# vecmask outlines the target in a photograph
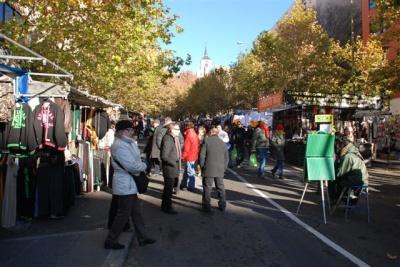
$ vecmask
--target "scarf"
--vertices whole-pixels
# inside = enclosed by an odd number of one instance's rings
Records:
[[[177,157],[179,161],[179,165],[178,166],[180,171],[181,169],[181,145],[179,141],[179,137],[175,137],[175,136],[173,137],[175,144],[175,145],[177,152]]]
[[[260,123],[259,128],[264,131],[265,136],[268,140],[270,137],[270,133],[269,129],[264,123]]]

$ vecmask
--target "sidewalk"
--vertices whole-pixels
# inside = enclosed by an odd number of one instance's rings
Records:
[[[126,248],[120,251],[106,250],[103,247],[104,240],[108,232],[106,228],[107,219],[111,195],[104,192],[94,192],[77,197],[75,205],[71,209],[65,218],[57,220],[34,220],[31,225],[20,225],[17,230],[11,231],[3,229],[0,230],[0,266],[86,266],[122,266],[127,256],[133,234],[133,232],[123,233],[120,238],[121,243],[125,244]]]
[[[377,159],[373,159],[372,162],[374,166],[379,166],[383,165],[386,166],[390,166],[394,168],[400,168],[400,160],[387,159],[375,158]]]

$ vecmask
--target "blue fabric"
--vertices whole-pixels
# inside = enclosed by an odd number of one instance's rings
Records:
[[[19,76],[21,76],[27,73],[27,71],[17,68],[10,67],[4,64],[0,64],[0,72],[5,73],[13,73]]]
[[[29,89],[28,85],[29,77],[28,72],[24,70],[17,68],[10,67],[4,64],[0,64],[0,72],[8,74],[8,73],[12,73],[18,76],[16,80],[17,84],[17,89],[20,95],[21,94],[27,94]],[[28,97],[21,97],[22,100],[25,104],[28,100]]]
[[[196,176],[195,167],[195,161],[187,161],[186,163],[185,170],[181,186],[186,187],[189,189],[195,189],[195,174]]]
[[[283,170],[284,164],[284,160],[276,160],[276,163],[273,169],[272,168],[272,172],[277,172],[277,173],[279,177],[283,176]]]
[[[258,174],[259,176],[263,176],[264,174],[264,170],[267,163],[268,155],[268,148],[256,148],[257,156],[259,161],[259,165]]]
[[[19,94],[24,95],[28,94],[29,88],[28,86],[29,76],[26,72],[25,74],[18,77],[17,78],[17,87]],[[30,98],[22,96],[24,97],[21,97],[22,101],[25,103],[29,100],[29,99]]]

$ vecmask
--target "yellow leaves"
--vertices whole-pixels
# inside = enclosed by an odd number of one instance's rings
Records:
[[[122,62],[121,61],[121,57],[117,55],[113,55],[112,57],[112,61],[113,60],[118,63]]]
[[[92,93],[107,97],[116,102],[122,101],[130,107],[147,108],[146,103],[155,104],[148,100],[154,95],[150,88],[158,87],[165,73],[165,69],[171,61],[173,54],[163,52],[158,42],[170,40],[175,24],[176,16],[171,16],[160,0],[139,1],[103,0],[74,0],[62,1],[40,0],[14,0],[28,13],[22,17],[28,23],[20,24],[14,23],[6,26],[13,31],[13,37],[18,40],[26,37],[26,32],[31,32],[31,44],[33,49],[59,64],[74,74],[76,85],[82,86]],[[123,92],[129,95],[134,95],[136,98],[126,98],[119,92]],[[27,17],[30,12],[36,16]]]

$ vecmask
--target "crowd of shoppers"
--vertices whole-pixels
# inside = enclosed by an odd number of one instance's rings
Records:
[[[129,120],[119,121],[116,125],[115,140],[111,148],[112,156],[112,166],[114,170],[113,181],[113,198],[110,212],[109,233],[103,246],[108,249],[120,249],[124,247],[117,239],[131,218],[135,229],[138,242],[141,246],[156,242],[147,236],[140,208],[140,200],[138,196],[138,190],[132,176],[138,176],[142,172],[149,174],[162,174],[164,181],[164,186],[162,194],[161,211],[167,214],[174,215],[178,212],[173,208],[172,196],[180,190],[187,190],[191,192],[196,192],[196,175],[202,176],[202,211],[211,213],[211,193],[214,182],[218,195],[218,208],[224,212],[226,208],[226,195],[224,183],[224,177],[229,164],[240,168],[244,161],[252,153],[257,154],[258,166],[258,177],[265,177],[265,169],[270,151],[275,155],[275,166],[270,170],[272,178],[283,179],[285,136],[285,130],[283,124],[278,124],[271,130],[266,120],[252,121],[246,130],[239,119],[223,127],[219,125],[195,125],[191,120],[180,123],[173,122],[171,118],[167,117],[161,121],[157,119],[149,122],[145,128],[139,125],[140,131],[146,143],[143,151],[146,156],[146,163],[141,160],[140,151],[136,142],[133,138],[135,125]],[[345,136],[337,143],[339,147],[337,183],[331,186],[335,192],[346,186],[368,184],[368,174],[361,155],[353,144],[350,133],[346,132]]]

